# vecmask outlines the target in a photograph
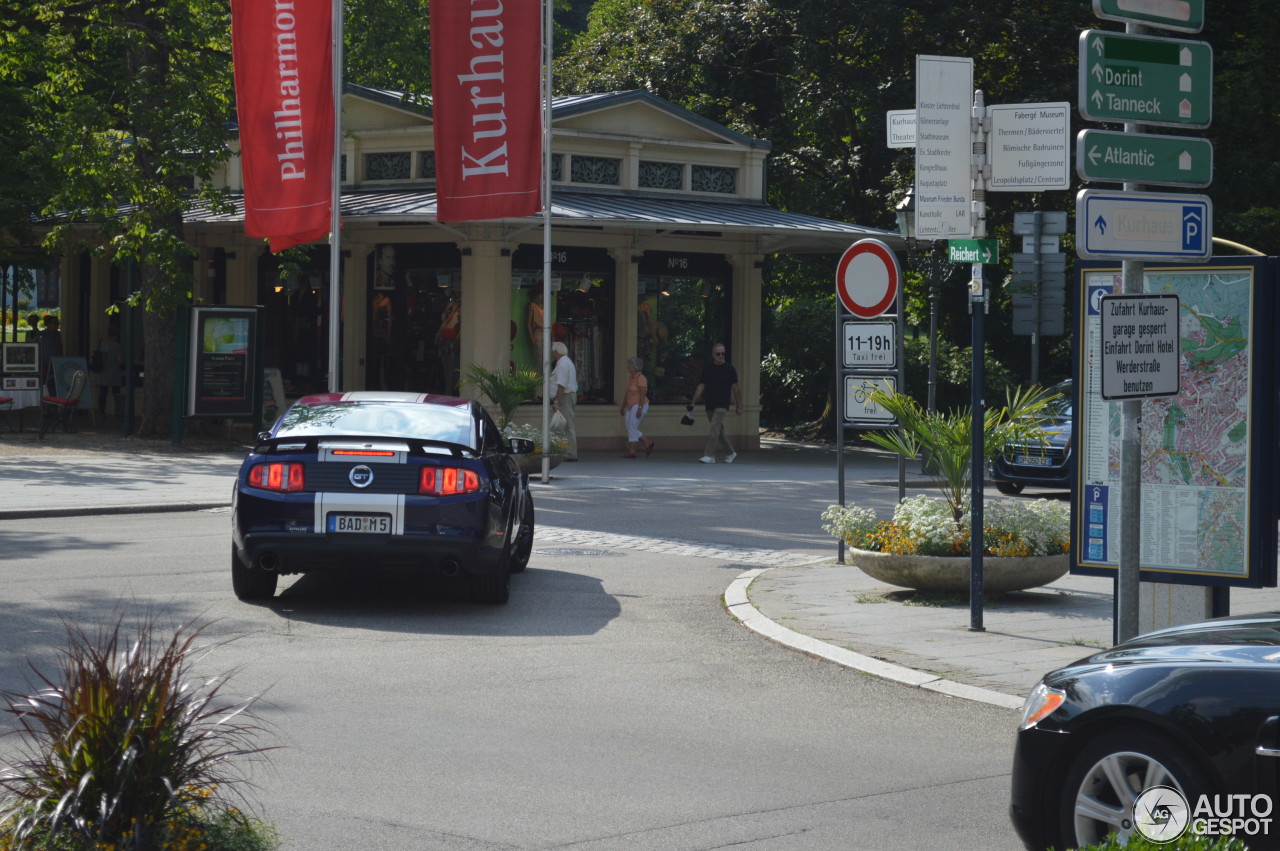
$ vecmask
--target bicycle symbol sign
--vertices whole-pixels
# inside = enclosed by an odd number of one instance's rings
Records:
[[[897,391],[897,379],[891,376],[845,376],[845,395],[844,418],[847,422],[858,423],[867,423],[881,425],[895,423],[895,418],[891,413],[876,404],[872,396],[875,390],[882,389],[892,393]]]

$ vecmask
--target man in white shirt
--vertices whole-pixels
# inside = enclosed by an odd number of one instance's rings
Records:
[[[553,411],[558,411],[566,421],[566,435],[568,447],[563,461],[578,461],[575,420],[578,385],[576,367],[568,356],[567,346],[562,342],[554,342],[551,347],[554,364],[548,386]]]

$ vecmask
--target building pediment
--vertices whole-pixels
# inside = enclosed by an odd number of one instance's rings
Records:
[[[556,97],[554,112],[554,125],[557,131],[571,131],[582,134],[645,140],[660,140],[665,144],[692,143],[700,145],[711,144],[769,150],[771,146],[768,142],[743,135],[643,90],[634,90],[625,92]]]
[[[384,130],[401,130],[419,128],[425,133],[429,131],[432,125],[430,110],[426,104],[404,99],[399,92],[379,90],[347,83],[344,93],[342,118],[345,130],[353,132]]]

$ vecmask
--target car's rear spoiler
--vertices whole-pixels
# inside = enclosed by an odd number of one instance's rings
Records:
[[[476,457],[478,453],[471,447],[451,442],[414,438],[343,434],[271,437],[264,433],[259,435],[253,451],[259,454],[271,454],[279,452],[318,452],[321,443],[347,442],[354,443],[388,441],[409,445],[411,454],[435,455],[442,454],[441,450],[455,457]]]

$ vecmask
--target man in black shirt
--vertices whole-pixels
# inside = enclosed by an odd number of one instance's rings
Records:
[[[688,408],[690,412],[705,393],[707,415],[710,425],[709,433],[703,456],[698,460],[702,463],[714,464],[717,448],[723,448],[726,454],[725,463],[733,463],[737,454],[727,436],[724,425],[724,419],[732,402],[739,416],[743,411],[737,373],[734,367],[728,363],[724,344],[717,342],[711,346],[711,363],[705,366]]]

